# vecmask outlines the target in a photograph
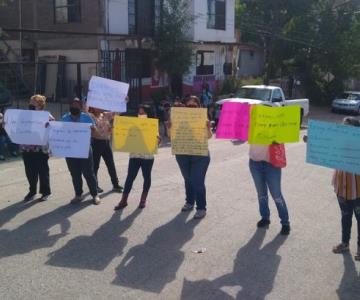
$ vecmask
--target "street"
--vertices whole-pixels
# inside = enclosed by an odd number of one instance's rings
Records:
[[[340,210],[331,184],[332,170],[305,163],[306,145],[302,142],[287,145],[287,167],[283,170],[282,187],[290,214],[291,232],[287,238],[278,234],[281,228],[274,202],[270,198],[271,222],[268,230],[255,228],[260,218],[255,188],[248,167],[248,145],[213,139],[209,143],[211,161],[206,180],[207,190],[208,212],[205,219],[198,221],[192,219],[194,212],[180,213],[185,196],[182,176],[168,144],[161,147],[155,161],[148,205],[143,211],[138,209],[143,179],[139,172],[128,205],[122,212],[114,212],[113,208],[121,198],[120,194],[111,192],[111,183],[105,165],[101,163],[99,179],[103,192],[100,206],[92,206],[90,195],[79,205],[68,204],[74,195],[70,176],[64,159],[52,158],[50,164],[52,195],[47,202],[32,202],[25,205],[22,201],[28,189],[22,161],[18,159],[0,163],[0,299],[184,299],[205,300],[239,299],[304,300],[360,299],[360,263],[352,259],[356,249],[356,224],[354,219],[350,253],[343,255],[332,254],[331,248],[341,241]],[[124,183],[127,169],[128,153],[115,153],[115,160],[120,182]],[[311,108],[311,118],[340,122],[344,115],[332,115],[325,109]]]

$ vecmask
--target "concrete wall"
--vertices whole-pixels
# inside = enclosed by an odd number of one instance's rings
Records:
[[[104,32],[104,0],[81,0],[81,22],[77,23],[60,24],[56,24],[54,18],[54,5],[52,0],[22,0],[23,6],[22,16],[23,22],[23,28],[29,29],[52,30],[75,32]],[[70,36],[47,34],[41,34],[23,33],[23,37],[24,43],[32,44],[37,43],[39,48],[54,49],[85,49],[98,48],[99,37]],[[9,6],[0,7],[0,27],[18,28],[19,20],[18,1],[8,1]],[[7,40],[15,40],[19,38],[19,34],[9,34]]]

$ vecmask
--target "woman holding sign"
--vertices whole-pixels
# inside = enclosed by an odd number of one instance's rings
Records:
[[[84,159],[82,158],[66,158],[66,162],[71,175],[74,188],[75,192],[75,198],[70,202],[74,204],[81,202],[83,198],[82,197],[83,192],[82,185],[82,175],[86,179],[89,190],[93,198],[93,202],[96,206],[101,203],[97,190],[97,182],[96,177],[94,172],[93,161],[93,154],[90,146],[89,153],[89,157]],[[86,113],[82,112],[82,102],[76,97],[70,104],[70,112],[64,115],[62,119],[63,122],[72,122],[89,123],[93,131],[97,130],[96,129],[94,120]]]
[[[250,158],[249,165],[251,174],[253,178],[256,189],[257,190],[261,219],[257,224],[258,228],[267,227],[270,223],[270,212],[268,204],[268,189],[275,202],[282,225],[281,234],[287,236],[290,232],[290,226],[288,212],[286,203],[281,191],[281,168],[285,166],[285,154],[283,145],[280,145],[275,143],[271,145],[259,145],[251,144],[249,154]]]
[[[183,212],[185,212],[193,210],[196,201],[196,212],[194,216],[195,219],[203,219],[206,215],[206,194],[205,179],[208,167],[210,163],[210,156],[208,151],[206,150],[207,155],[198,155],[176,154],[176,160],[179,166],[182,175],[184,179],[186,196],[186,202],[182,209]],[[200,108],[201,106],[199,98],[195,96],[190,96],[185,99],[184,102],[186,108]],[[206,136],[209,140],[212,136],[211,127],[209,120],[206,121]],[[172,136],[172,143],[174,143],[177,137]],[[168,124],[169,130],[172,125],[170,121]]]
[[[154,162],[154,155],[150,154],[146,154],[130,153],[128,168],[128,172],[123,193],[122,198],[118,205],[113,210],[120,210],[124,208],[128,205],[128,197],[133,185],[134,180],[135,180],[140,169],[141,169],[144,181],[143,186],[140,202],[138,208],[142,209],[146,207],[147,196],[151,186],[151,175],[152,169]],[[147,118],[149,114],[145,111],[146,107],[141,105],[138,110],[138,118]],[[158,141],[160,144],[160,137],[158,137]]]
[[[46,201],[51,194],[50,183],[49,167],[48,162],[49,157],[48,150],[48,146],[30,145],[20,145],[20,150],[22,153],[26,176],[29,184],[29,192],[24,198],[24,202],[32,201],[37,193],[37,185],[38,179],[40,182],[40,191],[41,195],[40,201]],[[34,95],[30,98],[29,107],[28,105],[29,110],[33,110],[40,111],[44,110],[46,101],[46,97],[42,95]],[[55,120],[50,114],[49,121]]]
[[[92,139],[91,143],[93,152],[94,166],[94,170],[96,177],[98,172],[101,156],[105,163],[112,182],[114,192],[122,192],[123,188],[119,184],[119,182],[115,166],[111,144],[110,140],[112,132],[112,123],[114,114],[111,112],[103,112],[101,109],[89,107],[89,112],[96,124],[97,130],[92,132]],[[102,193],[103,191],[98,184],[97,188],[99,193]]]

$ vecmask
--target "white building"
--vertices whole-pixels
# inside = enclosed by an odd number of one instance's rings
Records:
[[[193,63],[188,72],[183,79],[182,90],[183,94],[194,93],[199,93],[204,82],[208,83],[213,91],[218,90],[226,75],[236,74],[238,51],[238,45],[235,35],[235,0],[189,0],[191,13],[194,17],[194,22],[191,28],[190,33],[194,51]],[[140,42],[143,49],[151,48],[151,37],[153,33],[154,27],[160,16],[160,7],[163,0],[107,0],[105,8],[106,12],[106,29],[108,33],[129,35],[128,39],[108,38],[102,42],[103,50],[113,50],[117,49],[131,51],[139,47]],[[166,79],[160,80],[154,78],[154,68],[150,67],[142,73],[143,97],[148,97],[153,90],[166,84]],[[142,50],[144,65],[152,65],[145,61],[151,56],[146,54],[146,50]],[[135,37],[144,36],[140,39]]]

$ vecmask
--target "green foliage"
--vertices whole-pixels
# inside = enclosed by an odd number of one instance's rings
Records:
[[[188,37],[193,19],[187,0],[165,0],[161,13],[161,20],[156,29],[154,41],[157,47],[157,54],[156,63],[158,68],[162,71],[167,72],[170,78],[176,75],[182,75],[187,72],[192,62],[192,49],[189,36]]]
[[[222,95],[230,94],[231,93],[235,93],[237,89],[241,86],[241,81],[234,76],[232,76],[225,79],[222,85],[221,92]]]
[[[242,32],[242,38],[244,42],[257,44],[265,48],[266,58],[264,81],[275,77],[292,75],[299,79],[306,91],[307,95],[311,100],[324,103],[329,101],[344,88],[344,83],[347,79],[360,76],[360,15],[355,13],[360,7],[355,6],[355,1],[350,1],[346,5],[336,6],[332,0],[271,0],[241,0],[235,22]],[[323,76],[330,71],[336,78],[328,84]]]

